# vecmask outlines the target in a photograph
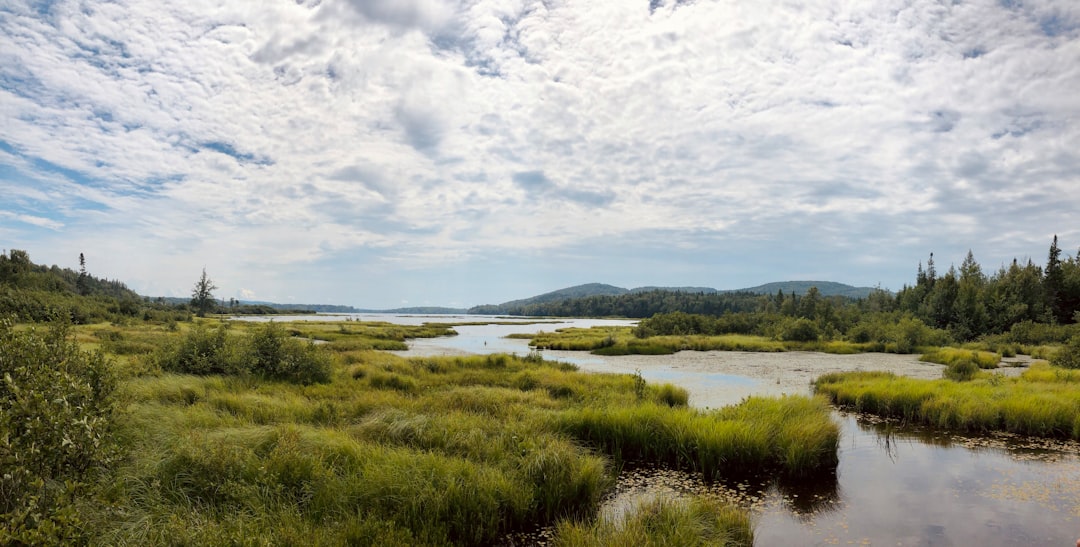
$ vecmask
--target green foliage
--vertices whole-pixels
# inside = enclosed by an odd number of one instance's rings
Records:
[[[112,435],[114,426],[116,378],[102,355],[82,352],[74,341],[69,339],[69,328],[64,324],[57,324],[43,334],[32,328],[18,332],[7,319],[0,321],[0,483],[0,544],[58,544],[86,541],[88,533],[78,511],[78,502],[89,494],[96,475],[106,469],[118,454]]]
[[[975,378],[979,370],[979,366],[971,359],[962,359],[953,361],[948,364],[943,372],[943,377],[951,380],[960,382],[965,381],[969,381]]]
[[[154,362],[163,370],[188,374],[207,375],[211,374],[240,375],[254,374],[266,378],[304,384],[329,382],[333,365],[330,356],[312,343],[289,338],[285,329],[271,322],[260,325],[250,337],[238,334],[230,335],[227,323],[211,329],[203,324],[196,324],[182,337],[164,345],[153,356]]]
[[[1050,362],[1056,366],[1069,369],[1080,369],[1080,334],[1073,337],[1051,357]]]
[[[207,275],[205,268],[203,268],[200,278],[196,282],[192,290],[191,306],[196,312],[199,317],[205,317],[206,313],[214,307],[215,303],[213,295],[213,291],[218,288]]]
[[[302,342],[288,337],[284,328],[271,321],[266,323],[264,327],[252,333],[250,344],[254,359],[253,371],[257,374],[271,379],[288,381],[301,384],[322,383],[329,382],[332,369],[330,354],[320,350],[311,342]]]
[[[786,319],[779,327],[778,332],[778,336],[781,340],[802,342],[817,341],[820,336],[820,333],[816,323],[806,318],[800,318],[796,319]]]

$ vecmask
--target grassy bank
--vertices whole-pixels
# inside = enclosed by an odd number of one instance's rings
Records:
[[[838,405],[860,411],[911,422],[965,431],[981,432],[1000,431],[1046,437],[1080,439],[1080,372],[1052,367],[1044,363],[1035,363],[1018,378],[1009,378],[983,373],[966,382],[909,379],[882,372],[852,372],[825,375],[816,380],[815,389]]]
[[[669,385],[649,386],[637,375],[580,374],[573,366],[511,355],[404,359],[380,351],[357,349],[352,340],[378,338],[353,326],[333,331],[330,343],[314,346],[287,336],[295,331],[317,339],[309,324],[215,326],[211,321],[202,326],[138,327],[95,326],[78,329],[78,344],[108,352],[121,379],[117,400],[123,402],[112,438],[126,457],[111,465],[94,494],[80,495],[76,536],[101,544],[290,544],[489,545],[510,533],[543,524],[590,522],[601,497],[611,488],[620,461],[635,460],[679,466],[715,477],[755,470],[794,476],[835,469],[837,430],[822,399],[751,399],[739,406],[705,413],[688,407],[686,391]],[[686,516],[664,517],[678,537],[698,537],[709,543],[725,528],[709,519],[727,519],[732,510],[694,505]],[[317,378],[283,373],[306,363],[317,367]],[[579,535],[568,523],[566,544],[577,544]],[[657,529],[653,544],[666,544],[669,532]],[[681,505],[645,513],[685,513]]]

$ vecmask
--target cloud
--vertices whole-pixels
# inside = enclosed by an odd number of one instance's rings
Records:
[[[609,205],[615,198],[614,194],[608,191],[593,191],[559,186],[548,179],[542,171],[526,171],[513,174],[512,178],[515,184],[525,191],[529,199],[546,199],[563,200],[586,206],[599,207]]]
[[[896,289],[928,251],[963,253],[980,241],[993,248],[973,250],[993,263],[1041,251],[1053,233],[1080,241],[1070,204],[1080,202],[1080,134],[1079,7],[1056,1],[1022,2],[799,4],[607,0],[573,3],[508,0],[331,0],[279,3],[169,4],[130,0],[122,2],[12,2],[0,11],[0,231],[16,245],[36,244],[43,259],[63,261],[85,249],[108,274],[154,290],[185,292],[204,263],[226,282],[270,298],[324,277],[342,284],[316,283],[302,299],[439,301],[440,282],[396,281],[398,273],[451,270],[477,295],[495,282],[466,272],[487,267],[506,276],[529,275],[527,265],[578,255],[579,242],[619,241],[626,251],[606,258],[615,273],[632,264],[656,276],[640,284],[742,286],[737,267],[698,269],[694,257],[738,255],[736,263],[758,273],[808,270],[813,248],[839,265]],[[688,249],[660,267],[633,259],[635,241],[656,239],[658,248]],[[766,253],[781,247],[795,264],[784,264]],[[461,291],[457,300],[496,301]],[[664,281],[679,270],[700,277]],[[363,271],[364,283],[349,283],[353,271]]]

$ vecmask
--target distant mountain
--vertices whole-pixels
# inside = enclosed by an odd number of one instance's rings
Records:
[[[822,296],[841,296],[851,298],[865,298],[875,289],[871,287],[856,287],[842,283],[826,281],[787,281],[769,283],[753,287],[721,292],[748,292],[758,294],[775,294],[779,291],[789,294],[793,292],[798,295],[803,295],[812,287],[816,287]]]
[[[628,289],[600,283],[590,283],[562,289],[523,299],[506,302],[495,305],[480,305],[469,309],[467,313],[486,315],[503,313],[502,309],[519,308],[530,305],[547,303],[593,296],[616,296],[629,293]]]
[[[410,307],[380,310],[362,310],[363,313],[376,313],[399,314],[428,315],[456,315],[468,313],[468,310],[464,308],[455,308],[431,306]]]
[[[794,292],[798,295],[803,295],[812,287],[817,287],[821,296],[839,296],[851,298],[865,298],[875,289],[868,287],[856,287],[836,282],[822,281],[788,281],[771,283],[749,288],[730,290],[719,290],[707,287],[671,287],[649,286],[628,289],[600,283],[592,283],[570,287],[527,298],[502,303],[476,306],[466,311],[471,314],[491,315],[509,313],[519,313],[525,310],[534,311],[545,310],[550,313],[552,306],[539,306],[545,304],[589,298],[643,294],[656,291],[663,292],[693,294],[728,294],[739,293],[762,294],[774,294],[781,289],[787,294]]]
[[[714,288],[704,287],[672,287],[650,286],[645,286],[632,289],[628,292],[635,293],[657,291],[692,293],[696,293],[711,294],[721,292]]]

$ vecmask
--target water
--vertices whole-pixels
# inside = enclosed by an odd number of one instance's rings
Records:
[[[636,469],[624,471],[616,492],[601,509],[601,515],[615,515],[644,497],[702,492],[723,497],[753,508],[757,545],[823,545],[982,546],[1073,545],[1080,534],[1080,452],[1077,445],[1006,436],[965,437],[925,428],[901,427],[870,418],[836,412],[835,418],[842,431],[837,472],[811,481],[783,483],[769,477],[728,484],[703,484],[697,477],[674,470]],[[647,380],[681,385],[691,391],[691,403],[701,407],[718,407],[754,394],[776,394],[773,381],[688,367],[682,361],[662,358],[601,358],[584,353],[548,352],[549,356],[578,363],[584,371],[640,372]],[[454,327],[459,336],[411,341],[407,355],[424,355],[507,352],[522,355],[530,351],[526,340],[500,338],[511,333],[547,331],[568,326],[623,325],[628,321],[567,320],[562,322]],[[795,354],[776,354],[772,358],[812,371],[815,361]],[[760,355],[723,352],[724,362],[746,361],[760,367]],[[412,317],[407,320],[451,322],[442,316]],[[463,321],[484,320],[476,316],[464,316]],[[836,356],[840,360],[858,356]],[[804,383],[796,389],[807,391]]]

